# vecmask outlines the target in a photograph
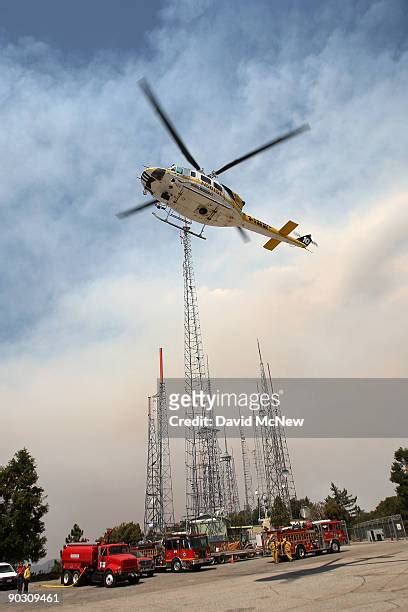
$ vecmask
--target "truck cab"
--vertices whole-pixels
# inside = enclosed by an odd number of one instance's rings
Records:
[[[191,535],[182,533],[180,534],[174,534],[163,539],[164,550],[166,567],[170,567],[173,572],[179,572],[185,569],[190,569],[196,571],[200,570],[202,566],[207,565],[211,563],[211,558],[207,536],[201,535]]]

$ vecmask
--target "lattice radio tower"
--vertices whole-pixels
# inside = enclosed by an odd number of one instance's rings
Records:
[[[160,376],[158,386],[158,393],[154,396],[148,398],[148,445],[144,524],[144,533],[163,534],[174,525],[174,513],[171,468],[168,428],[168,418],[166,392],[163,371],[163,353],[160,347]]]
[[[246,511],[250,511],[254,509],[255,502],[252,478],[251,471],[251,467],[250,458],[248,452],[246,437],[244,433],[242,425],[240,425],[239,428],[241,451],[243,474],[244,495],[245,503],[244,508]]]
[[[284,427],[276,423],[275,427],[259,426],[255,441],[256,455],[258,455],[258,465],[261,454],[262,461],[259,467],[263,472],[260,476],[263,490],[261,492],[265,505],[272,506],[276,497],[280,497],[291,516],[291,509],[290,500],[296,498],[296,493],[293,475],[291,466]],[[280,407],[276,402],[272,401],[273,389],[269,366],[268,370],[269,378],[267,378],[258,340],[258,349],[260,361],[260,385],[259,392],[269,396],[270,400],[265,407],[261,407],[259,411],[259,417],[273,418],[281,415]]]
[[[221,511],[223,504],[222,488],[220,474],[218,431],[215,427],[185,427],[186,492],[186,520],[196,518],[203,514],[207,514],[212,516]],[[205,364],[200,326],[198,305],[192,257],[189,227],[185,226],[181,236],[184,252],[183,268],[184,284],[184,350],[185,372],[185,393],[192,397],[194,392],[208,394],[210,390],[209,376]],[[191,406],[186,411],[186,417],[209,416],[204,406],[198,407]]]
[[[227,445],[226,431],[224,426],[225,453],[224,451],[220,456],[221,478],[223,488],[224,504],[224,511],[226,515],[228,515],[239,512],[240,508],[239,498],[235,466],[234,457],[229,453]]]

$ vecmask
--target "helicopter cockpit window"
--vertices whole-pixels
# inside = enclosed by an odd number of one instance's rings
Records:
[[[211,179],[210,179],[204,175],[201,175],[201,180],[206,183],[211,185]]]
[[[192,177],[196,177],[196,172],[194,171],[190,171],[191,178]]]
[[[177,167],[176,165],[175,170],[178,174],[183,174],[183,168],[178,166]]]
[[[234,194],[231,189],[230,189],[225,185],[223,185],[224,188],[230,197],[235,201],[235,197]]]

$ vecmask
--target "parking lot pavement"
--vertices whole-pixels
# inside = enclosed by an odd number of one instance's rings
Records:
[[[171,611],[186,608],[192,611],[215,610],[223,612],[247,612],[259,610],[299,610],[311,612],[322,610],[382,611],[398,609],[408,610],[408,541],[396,541],[354,545],[343,549],[340,553],[309,557],[299,561],[274,565],[269,558],[260,558],[219,566],[212,566],[196,573],[188,572],[180,574],[160,573],[133,586],[124,585],[111,589],[94,586],[89,586],[61,589],[64,601],[62,609],[66,612],[79,609],[132,611],[143,610]],[[33,583],[31,592],[57,592]],[[51,608],[41,608],[35,605],[35,610]]]

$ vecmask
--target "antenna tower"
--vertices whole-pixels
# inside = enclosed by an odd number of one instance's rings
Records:
[[[154,396],[148,398],[148,441],[147,472],[145,498],[144,533],[164,534],[174,523],[174,513],[171,470],[166,392],[163,374],[163,352],[161,347],[159,352],[160,360],[160,377],[158,383],[158,393]]]
[[[197,428],[191,427],[185,427],[186,498],[186,520],[197,518],[203,514],[213,516],[221,512],[223,505],[223,500],[220,473],[218,431],[214,426]],[[211,389],[209,377],[204,358],[200,325],[197,295],[193,265],[189,228],[186,224],[181,234],[184,253],[183,267],[184,285],[184,352],[185,374],[185,393],[191,397],[195,392],[209,394]],[[209,416],[204,405],[199,407],[192,404],[186,411],[186,417],[191,418],[198,416]]]

